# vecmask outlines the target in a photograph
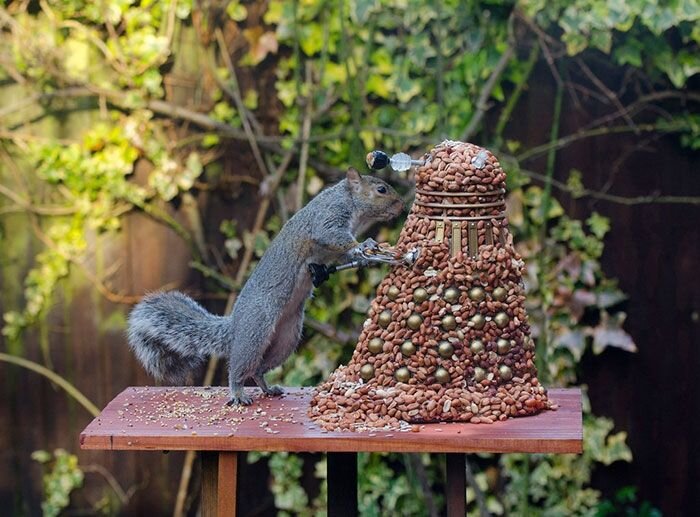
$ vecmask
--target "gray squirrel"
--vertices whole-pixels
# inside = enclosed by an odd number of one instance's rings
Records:
[[[179,292],[163,292],[148,294],[131,312],[128,323],[128,341],[135,354],[146,370],[156,378],[173,383],[181,383],[212,354],[228,357],[230,404],[250,405],[253,399],[242,389],[246,380],[251,377],[266,395],[280,395],[284,392],[280,386],[268,386],[264,378],[266,372],[283,363],[296,348],[301,336],[305,302],[311,296],[313,288],[310,266],[355,258],[369,247],[377,246],[371,238],[359,244],[354,236],[357,230],[375,222],[393,219],[403,211],[405,205],[393,188],[378,178],[361,175],[351,167],[344,179],[320,193],[288,220],[267,250],[240,292],[230,316],[214,316],[189,297]]]

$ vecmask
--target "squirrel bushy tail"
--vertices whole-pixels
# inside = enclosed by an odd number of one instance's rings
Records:
[[[233,341],[233,324],[231,318],[213,315],[192,299],[179,292],[161,292],[147,295],[135,307],[129,316],[128,335],[129,344],[137,357],[147,371],[156,378],[171,383],[182,384],[193,371],[202,365],[211,354],[225,355]]]

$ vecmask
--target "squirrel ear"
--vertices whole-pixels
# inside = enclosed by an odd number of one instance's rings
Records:
[[[347,170],[346,177],[348,185],[351,189],[355,190],[359,189],[361,182],[361,177],[359,172],[355,168],[351,167]]]

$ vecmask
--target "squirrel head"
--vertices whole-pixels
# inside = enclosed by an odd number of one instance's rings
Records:
[[[346,174],[346,186],[351,196],[355,209],[356,215],[367,222],[371,222],[392,219],[401,214],[405,207],[402,199],[393,188],[381,179],[367,175],[361,176],[357,170],[351,167]]]

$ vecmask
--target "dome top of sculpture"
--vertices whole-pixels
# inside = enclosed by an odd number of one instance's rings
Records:
[[[434,147],[426,156],[424,163],[416,171],[416,186],[419,191],[434,192],[458,192],[463,195],[468,193],[481,194],[496,191],[504,191],[506,177],[497,158],[489,151],[474,144],[447,140]]]

